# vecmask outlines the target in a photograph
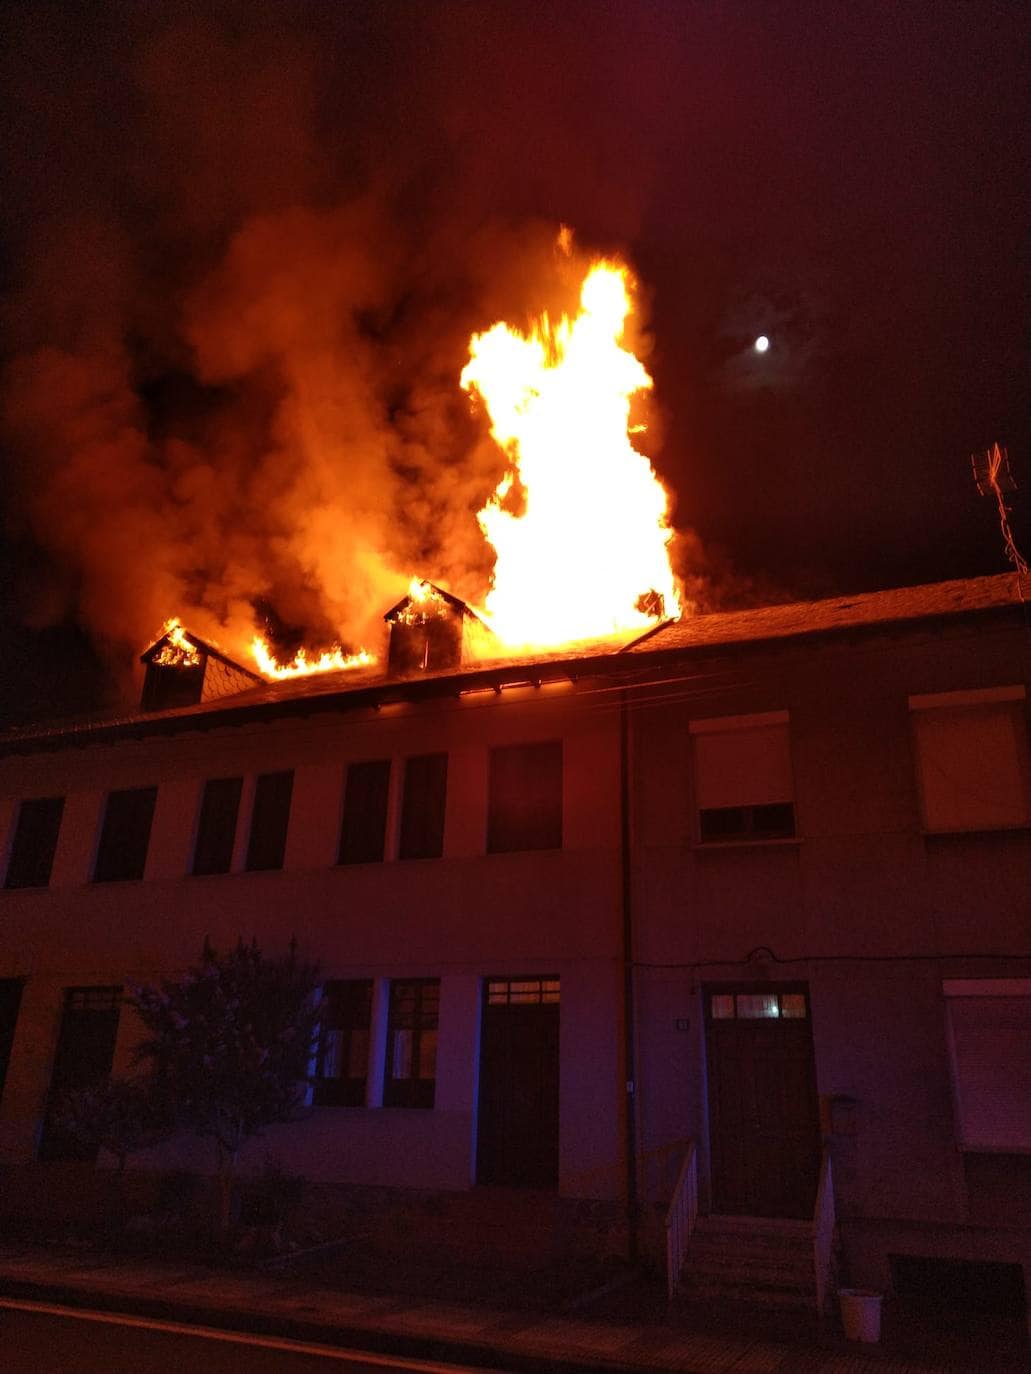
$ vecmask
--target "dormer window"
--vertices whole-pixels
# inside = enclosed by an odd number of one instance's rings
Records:
[[[140,656],[145,669],[141,706],[144,711],[155,711],[187,706],[244,690],[261,681],[260,677],[229,658],[211,645],[186,630],[177,618],[166,622],[162,636]]]
[[[463,650],[470,635],[476,633],[488,634],[486,626],[464,602],[429,582],[413,579],[407,595],[383,616],[389,627],[388,673],[401,675],[446,670],[460,665],[463,659]]]

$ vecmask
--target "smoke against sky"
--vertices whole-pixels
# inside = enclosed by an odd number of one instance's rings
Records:
[[[582,249],[624,253],[641,283],[656,404],[649,454],[674,494],[681,570],[702,602],[826,592],[1002,569],[997,529],[972,492],[966,454],[997,439],[1010,444],[1018,479],[1031,484],[1021,286],[1023,21],[1018,4],[762,6],[647,3],[213,4],[102,2],[86,8],[36,3],[11,6],[0,83],[7,94],[3,412],[7,627],[82,627],[110,665],[126,664],[171,612],[219,639],[252,622],[255,604],[313,640],[360,642],[414,571],[481,599],[492,563],[474,517],[504,466],[458,383],[472,331],[572,304],[554,239],[559,223],[574,225]],[[773,342],[761,359],[748,348],[760,331]]]

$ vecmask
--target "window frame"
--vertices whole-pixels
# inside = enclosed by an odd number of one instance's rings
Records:
[[[449,756],[445,750],[406,756],[404,763],[397,849],[397,856],[400,861],[443,858],[446,832]],[[435,804],[434,813],[428,817],[425,805],[418,805],[417,787],[426,787],[426,793],[421,800],[431,799]],[[438,779],[430,776],[433,766],[439,766],[441,775]]]
[[[214,876],[231,872],[239,824],[244,778],[240,776],[210,778],[206,779],[201,791],[190,871],[190,876]],[[205,841],[205,820],[211,824],[220,822],[221,818],[216,812],[211,799],[213,795],[211,789],[234,784],[235,798],[232,804],[232,821],[228,828],[228,852],[225,856],[224,865],[198,866],[205,847],[212,848],[210,840]],[[224,849],[226,835],[214,837],[221,840]]]
[[[97,883],[144,880],[151,840],[158,790],[157,785],[139,787],[112,789],[107,793],[93,867],[92,882]],[[135,841],[142,841],[142,850],[136,857],[139,861],[130,865],[124,855],[119,853],[118,836],[108,828],[114,824],[112,806],[113,800],[134,797],[149,797],[145,824],[139,823],[139,834],[132,833],[130,837]]]
[[[953,1106],[956,1148],[962,1154],[1031,1154],[1031,1112],[1020,1137],[1003,1138],[969,1131],[968,1124],[978,1114],[968,1107],[970,1100],[985,1091],[985,1078],[979,1080],[968,1071],[965,1075],[957,1041],[957,1025],[952,1013],[953,1004],[968,1000],[1015,999],[1026,1005],[1025,1014],[1031,1023],[1031,978],[998,978],[942,979],[942,996],[948,1064]],[[1012,1066],[1009,1056],[988,1066],[989,1091],[992,1067],[997,1067],[999,1076],[1007,1076],[1012,1084]],[[1015,1095],[1007,1088],[1007,1096]],[[1025,1075],[1031,1080],[1031,1071]]]
[[[14,820],[4,879],[4,890],[49,887],[60,836],[66,802],[66,796],[21,798]],[[56,812],[43,834],[48,852],[41,855],[37,843],[34,847],[31,841],[38,841],[40,834],[32,835],[31,808],[39,808],[49,807]]]
[[[369,1055],[372,1037],[372,1007],[374,987],[372,978],[356,979],[326,979],[322,989],[323,999],[312,1084],[312,1102],[315,1107],[365,1107],[369,1078]],[[326,1035],[335,1031],[342,1035],[337,1054],[338,1063],[345,1071],[330,1075],[323,1073],[327,1052]],[[364,1033],[364,1058],[362,1075],[358,1077],[348,1072],[353,1059],[355,1035]]]
[[[244,867],[247,872],[279,872],[284,868],[293,800],[294,768],[273,770],[255,775],[248,829],[248,836]],[[281,832],[271,836],[258,831],[255,825],[278,819],[275,808],[282,804]],[[271,793],[273,785],[284,779],[289,779],[284,785],[285,803],[273,794],[264,798],[263,789]]]
[[[547,739],[492,746],[489,751],[487,800],[486,849],[487,854],[512,853],[562,849],[564,837],[564,752],[562,739]],[[518,788],[520,770],[543,793],[545,783],[550,786],[543,807],[538,799],[513,794],[507,789]],[[514,765],[505,778],[505,769],[508,762]],[[557,795],[551,795],[550,787],[557,783]]]
[[[390,814],[390,797],[393,774],[393,758],[382,758],[353,760],[347,764],[344,777],[339,835],[336,862],[339,867],[367,863],[382,863],[386,857],[387,836]],[[375,826],[354,825],[352,818],[357,814],[365,818],[370,795],[376,804]],[[375,829],[377,842],[371,843],[365,850],[356,842],[360,839],[368,839]],[[359,784],[359,778],[376,779],[374,787],[370,790],[366,784]]]
[[[692,844],[696,849],[716,851],[737,847],[798,845],[800,841],[793,760],[790,713],[786,708],[766,712],[691,719],[688,724],[691,746]],[[744,737],[751,731],[765,731],[774,728],[783,729],[789,797],[702,807],[699,782],[698,739],[724,735]],[[737,813],[741,819],[740,831],[723,837],[707,832],[708,827],[704,818]],[[759,823],[761,813],[790,807],[790,829],[783,825],[766,828]]]
[[[439,1046],[439,1019],[441,980],[435,977],[390,979],[389,986],[385,1068],[383,1087],[383,1104],[384,1108],[432,1109],[435,1104],[437,1053]],[[423,1077],[418,1072],[397,1076],[393,1072],[396,1060],[395,1035],[405,1031],[411,1032],[411,1043],[408,1055],[409,1066],[419,1066],[422,1061],[424,1035],[431,1032],[434,1037],[434,1071],[432,1077]],[[414,1003],[410,1017],[403,1015],[400,1006],[402,989],[414,989]],[[432,1009],[426,1010],[426,992],[433,989]],[[411,1019],[412,1025],[402,1024],[406,1019]]]
[[[1007,686],[932,693],[912,694],[908,698],[910,737],[921,833],[927,837],[970,834],[1002,833],[1031,829],[1031,732],[1028,728],[1026,708],[1019,710],[1028,697],[1023,683]],[[993,820],[982,815],[969,822],[933,825],[933,810],[941,803],[928,786],[926,765],[934,763],[933,758],[924,752],[926,738],[921,736],[920,719],[931,720],[935,712],[951,713],[992,709],[1010,707],[1023,728],[1024,753],[1018,751],[1015,760],[1017,786],[1023,785],[1022,809],[1019,819]],[[969,793],[970,787],[953,778],[952,785]]]

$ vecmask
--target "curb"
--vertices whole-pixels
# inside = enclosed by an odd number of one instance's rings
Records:
[[[509,1347],[474,1341],[442,1340],[439,1335],[406,1335],[368,1327],[361,1327],[260,1312],[250,1308],[205,1305],[78,1288],[64,1284],[14,1279],[0,1274],[0,1296],[55,1303],[69,1307],[173,1321],[224,1331],[231,1331],[339,1346],[380,1355],[439,1361],[489,1370],[494,1369],[520,1374],[589,1374],[602,1368],[612,1374],[653,1374],[654,1364],[611,1361],[592,1356],[591,1361],[551,1354],[530,1355]]]

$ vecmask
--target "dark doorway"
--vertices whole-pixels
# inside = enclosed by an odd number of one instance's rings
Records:
[[[481,1038],[478,1128],[477,1182],[484,1184],[537,1188],[555,1188],[558,1180],[559,1085],[559,979],[547,977],[488,980],[485,991]]]
[[[795,1218],[812,1216],[820,1162],[820,1137],[808,993],[805,985],[706,986],[705,993],[713,1210],[723,1214]]]
[[[62,1121],[61,1107],[64,1095],[72,1091],[100,1086],[109,1077],[113,1061],[122,988],[97,986],[67,989],[52,1075],[46,1117],[44,1121],[39,1153],[40,1160],[66,1160],[93,1161],[97,1153],[96,1147],[81,1141]]]

